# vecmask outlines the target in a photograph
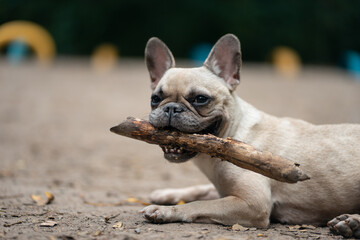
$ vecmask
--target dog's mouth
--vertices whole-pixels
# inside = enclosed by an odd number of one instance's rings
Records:
[[[171,145],[169,146],[161,146],[162,149],[164,153],[164,156],[168,161],[176,163],[181,163],[186,161],[196,156],[198,152],[194,152],[186,150],[181,147]]]
[[[185,162],[194,157],[198,154],[197,152],[189,151],[181,147],[174,145],[166,145],[168,146],[162,145],[164,146],[160,146],[164,152],[164,156],[168,161],[176,163],[180,163]],[[221,124],[221,120],[216,121],[206,128],[200,131],[196,132],[189,132],[187,133],[206,134],[211,134],[216,136],[218,134]],[[163,129],[168,130],[175,130],[179,131],[178,129],[171,127],[166,127]]]

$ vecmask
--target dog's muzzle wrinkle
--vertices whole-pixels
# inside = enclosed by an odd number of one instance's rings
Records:
[[[188,110],[184,104],[172,102],[167,104],[152,111],[149,116],[149,120],[152,125],[158,128],[173,128],[185,132],[197,132],[201,128],[199,119],[196,118],[192,112]]]

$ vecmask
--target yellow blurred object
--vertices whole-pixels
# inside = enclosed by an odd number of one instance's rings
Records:
[[[113,69],[115,66],[117,62],[118,58],[118,51],[116,47],[114,45],[106,43],[107,44],[102,44],[95,49],[92,55],[91,60],[92,67],[98,72],[107,72]]]
[[[298,75],[301,69],[301,61],[299,56],[296,51],[288,47],[278,47],[273,50],[272,55],[272,59],[275,69],[282,75],[287,78],[291,79]]]
[[[41,196],[42,195],[37,195],[31,194],[30,196],[34,202],[36,202],[38,206],[43,206],[47,204],[50,204],[54,199],[55,198],[53,194],[49,192],[45,192],[46,198],[46,199]]]
[[[41,63],[47,63],[51,61],[55,55],[56,51],[55,43],[52,37],[47,30],[39,25],[32,22],[26,21],[12,21],[1,25],[0,28],[0,48],[15,40],[21,40],[31,47],[34,51],[38,58]]]
[[[185,201],[181,200],[176,204],[178,205],[182,205],[186,203]]]
[[[146,206],[150,205],[150,203],[145,202],[132,197],[129,198],[125,201],[132,203],[138,203],[143,205]]]

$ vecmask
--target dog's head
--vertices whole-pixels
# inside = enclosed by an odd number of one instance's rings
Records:
[[[229,33],[218,40],[201,68],[175,68],[175,61],[172,54],[165,44],[159,38],[151,38],[146,45],[145,54],[146,64],[150,74],[152,91],[151,102],[152,110],[149,117],[150,123],[156,127],[161,128],[173,129],[174,128],[183,132],[191,133],[212,134],[221,137],[232,120],[233,116],[233,103],[234,99],[233,92],[240,81],[241,54],[240,47],[240,43],[236,36]],[[164,154],[165,158],[173,162],[183,162],[195,156],[196,153],[183,150],[175,146],[163,146]]]

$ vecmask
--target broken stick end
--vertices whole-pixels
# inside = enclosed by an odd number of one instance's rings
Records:
[[[290,180],[287,182],[292,183],[296,183],[300,181],[305,181],[310,179],[310,177],[305,173],[297,166],[296,165],[295,169],[294,169],[284,176],[282,176],[286,178],[284,179]]]
[[[311,180],[309,179],[311,179],[307,174],[303,173],[303,175],[299,177],[299,181]]]
[[[110,131],[114,133],[116,133],[116,130],[117,126],[113,126],[115,127],[110,128]]]

